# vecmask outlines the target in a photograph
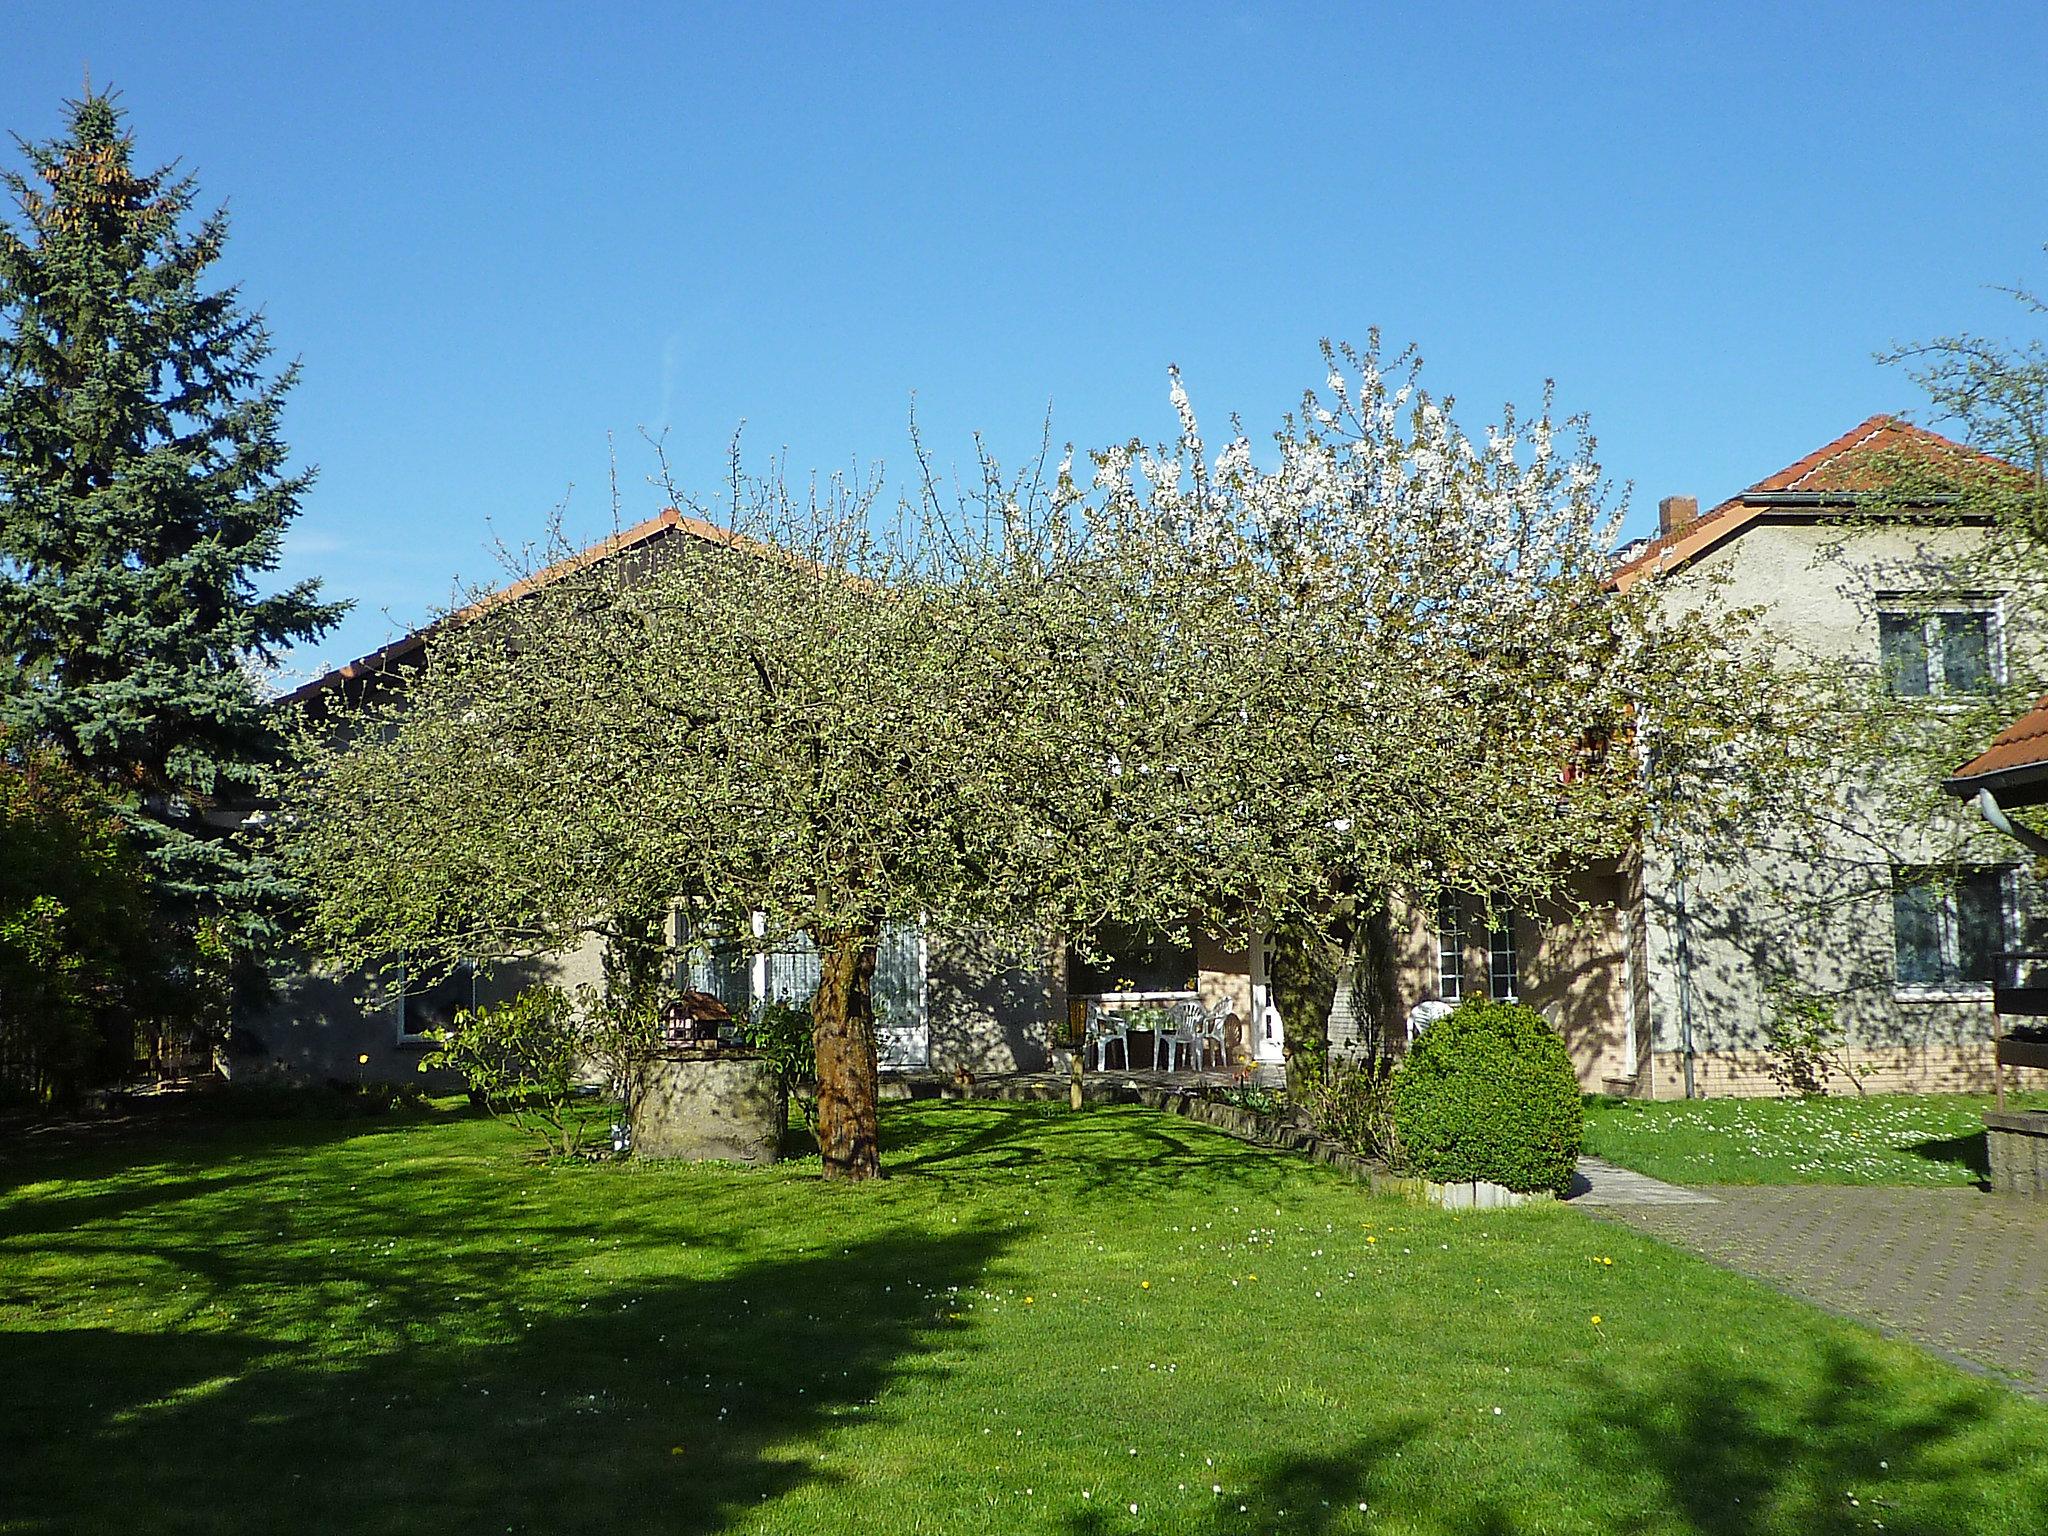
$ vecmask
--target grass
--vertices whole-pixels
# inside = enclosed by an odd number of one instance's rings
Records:
[[[860,1189],[822,1187],[811,1162],[764,1171],[527,1163],[510,1132],[451,1106],[369,1122],[239,1122],[138,1138],[11,1146],[0,1184],[0,1531],[17,1532],[512,1531],[1070,1533],[1710,1533],[2036,1531],[2048,1512],[2048,1411],[1922,1354],[1564,1207],[1452,1215],[1374,1199],[1322,1167],[1143,1110],[979,1104],[891,1107],[884,1120],[891,1179]]]
[[[1982,1183],[1988,1167],[1981,1113],[1994,1102],[1990,1095],[1883,1095],[1677,1101],[1587,1100],[1585,1147],[1587,1153],[1665,1180],[1683,1184],[1834,1184],[1954,1186]],[[2048,1107],[2048,1094],[2012,1095],[2013,1107]]]

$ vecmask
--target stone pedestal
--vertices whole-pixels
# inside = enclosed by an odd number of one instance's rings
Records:
[[[1984,1113],[1991,1187],[1994,1192],[2048,1199],[2048,1111],[2002,1111],[1992,1110]]]
[[[787,1117],[787,1104],[772,1066],[760,1057],[746,1054],[673,1051],[649,1059],[644,1065],[631,1128],[633,1155],[642,1158],[727,1161],[759,1165],[779,1161]]]

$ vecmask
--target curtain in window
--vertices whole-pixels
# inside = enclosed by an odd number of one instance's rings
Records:
[[[874,986],[874,1002],[879,1026],[892,1028],[916,1028],[924,1023],[924,984],[920,925],[911,922],[886,926],[879,941]],[[767,998],[809,1007],[818,986],[821,970],[818,953],[810,938],[801,934],[788,937],[766,956]]]

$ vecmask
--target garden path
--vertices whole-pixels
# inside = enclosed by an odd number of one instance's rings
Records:
[[[1603,1203],[1596,1212],[1828,1308],[1907,1337],[1962,1363],[2002,1378],[2022,1392],[2048,1400],[2048,1201],[2029,1201],[1967,1189],[1797,1185],[1712,1187],[1698,1202]]]

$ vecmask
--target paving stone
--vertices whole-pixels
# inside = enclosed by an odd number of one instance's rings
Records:
[[[1709,1203],[1572,1202],[1600,1206],[1596,1212],[1807,1298],[1986,1367],[2033,1395],[2048,1398],[2048,1200],[2027,1201],[1972,1190],[1823,1186],[1717,1187],[1706,1190]]]
[[[1578,1162],[1573,1191],[1567,1198],[1574,1204],[1590,1206],[1683,1205],[1714,1204],[1715,1196],[1701,1191],[1667,1183],[1595,1158],[1581,1157]]]

